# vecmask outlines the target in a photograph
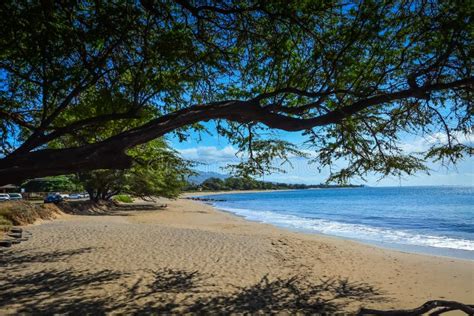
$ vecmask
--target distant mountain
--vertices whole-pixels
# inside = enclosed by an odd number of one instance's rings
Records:
[[[210,178],[218,178],[223,180],[228,178],[231,176],[215,172],[204,172],[198,171],[198,174],[189,177],[188,180],[191,183],[196,184],[200,184],[204,181]]]

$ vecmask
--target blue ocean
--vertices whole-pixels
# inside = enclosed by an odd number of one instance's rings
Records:
[[[266,223],[293,230],[342,237],[376,245],[411,252],[432,254],[474,260],[474,187],[376,187],[317,189],[273,192],[226,194],[212,197],[221,200],[214,203],[217,208],[243,217],[249,220]]]

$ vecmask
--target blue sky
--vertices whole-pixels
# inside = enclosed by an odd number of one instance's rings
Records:
[[[180,142],[175,138],[169,137],[172,147],[178,150],[184,158],[198,161],[202,164],[197,167],[198,170],[225,173],[221,168],[228,164],[239,161],[235,155],[236,147],[229,144],[228,140],[215,134],[200,134],[192,133],[190,138],[185,142]],[[430,174],[421,173],[411,176],[406,176],[402,178],[390,177],[380,179],[380,175],[372,175],[367,177],[367,182],[355,178],[351,183],[358,184],[365,184],[373,186],[448,185],[474,185],[474,157],[465,159],[455,166],[447,168],[439,163],[429,163]],[[329,169],[318,171],[317,165],[309,164],[307,159],[301,158],[292,158],[293,168],[285,165],[286,173],[276,173],[266,176],[263,180],[293,183],[317,184],[325,181],[329,174]],[[440,136],[434,135],[423,138],[419,137],[407,137],[403,141],[403,147],[410,151],[415,151],[423,149],[427,143]],[[305,139],[300,132],[291,133],[276,131],[279,137],[292,142],[301,147]],[[210,122],[206,124],[212,133],[215,122]],[[473,142],[474,136],[470,134],[466,141]]]

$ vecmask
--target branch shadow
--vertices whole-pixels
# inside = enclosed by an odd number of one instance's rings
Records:
[[[98,216],[130,216],[129,212],[140,211],[157,211],[165,209],[168,205],[164,204],[141,204],[137,203],[129,204],[116,203],[111,201],[102,201],[98,202],[86,201],[65,201],[57,204],[58,208],[65,213],[75,215]]]
[[[13,305],[19,306],[16,313],[50,314],[78,312],[86,312],[103,313],[107,310],[104,309],[105,302],[100,298],[80,298],[83,290],[92,286],[102,286],[106,283],[114,281],[121,277],[121,273],[108,270],[105,270],[94,273],[81,273],[76,271],[68,270],[59,271],[55,270],[43,270],[30,275],[26,275],[19,277],[9,277],[8,275],[0,281],[0,307],[4,306]]]
[[[196,271],[191,272],[182,270],[163,269],[156,271],[148,271],[151,275],[152,281],[148,282],[143,278],[138,279],[132,286],[127,289],[128,293],[128,297],[131,302],[139,299],[144,298],[158,294],[195,293],[200,292],[198,288],[204,284],[205,280],[201,274]]]
[[[166,269],[154,272],[154,280],[146,285],[147,290],[140,292],[136,290],[140,281],[129,289],[128,302],[123,302],[128,313],[139,315],[144,314],[174,313],[225,314],[250,314],[299,313],[309,314],[322,313],[332,313],[346,310],[354,302],[370,303],[388,301],[382,291],[368,283],[351,281],[346,278],[323,278],[314,283],[303,277],[297,276],[289,278],[270,280],[267,275],[257,282],[247,287],[235,287],[233,292],[225,294],[220,294],[219,288],[213,288],[214,284],[210,283],[208,278],[196,271],[192,272]],[[153,298],[153,300],[139,303],[141,298]],[[179,299],[171,294],[182,293]]]
[[[74,249],[62,251],[36,252],[31,253],[31,249],[19,250],[17,249],[0,252],[0,267],[16,267],[32,263],[40,263],[55,262],[65,260],[70,257],[73,256],[91,252],[97,248],[89,247],[82,248]]]
[[[162,210],[168,207],[167,206],[166,204],[133,204],[129,205],[125,204],[117,204],[114,209],[118,211],[151,211]]]
[[[295,277],[284,279],[278,279],[270,281],[266,275],[257,283],[251,286],[239,289],[234,294],[226,296],[219,296],[199,301],[189,307],[189,312],[222,313],[276,313],[280,312],[303,313],[330,313],[344,310],[350,303],[363,301],[367,302],[382,301],[386,300],[382,292],[369,284],[361,282],[351,282],[347,279],[337,278],[322,279],[318,282],[312,283],[302,277]]]
[[[247,287],[235,287],[234,291],[225,294],[209,282],[209,278],[199,272],[168,269],[153,271],[147,270],[143,277],[139,278],[134,282],[122,282],[129,277],[137,277],[132,274],[107,270],[87,273],[69,270],[60,271],[54,270],[42,271],[33,275],[14,276],[8,275],[0,281],[0,308],[15,305],[15,313],[52,314],[89,313],[100,315],[111,312],[117,312],[136,315],[154,313],[193,313],[216,314],[277,313],[281,312],[300,313],[332,313],[345,310],[352,302],[375,302],[385,300],[382,292],[367,283],[355,282],[339,278],[322,279],[314,283],[302,277],[296,277],[271,280],[266,276],[256,283]],[[111,282],[115,286],[113,291],[106,290]],[[98,291],[88,292],[91,287]]]

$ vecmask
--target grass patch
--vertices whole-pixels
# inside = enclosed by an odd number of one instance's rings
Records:
[[[12,222],[8,220],[2,216],[0,216],[0,230],[1,230],[5,227],[7,227],[12,226]]]
[[[121,195],[117,195],[113,197],[114,200],[118,202],[127,203],[133,203],[133,198],[128,195],[123,194]]]
[[[10,229],[12,225],[12,222],[6,219],[2,216],[0,216],[0,238],[2,238],[4,234],[8,232]]]
[[[4,202],[0,203],[0,225],[15,225],[15,226],[31,224],[40,219],[51,219],[55,217],[61,211],[53,204],[33,204],[28,202],[20,201],[16,201],[14,202]]]

